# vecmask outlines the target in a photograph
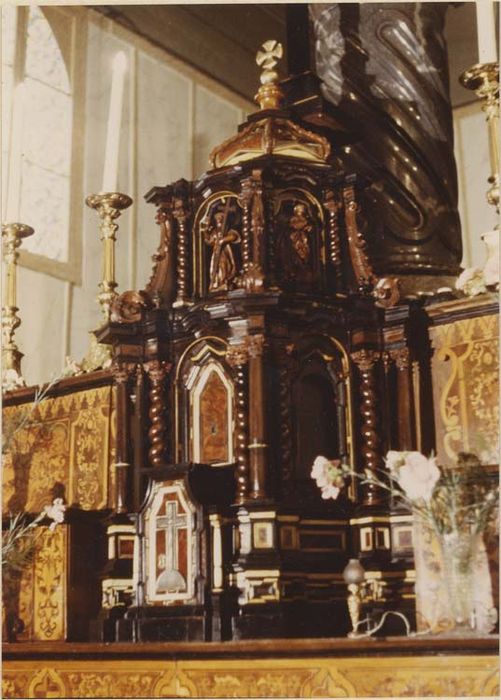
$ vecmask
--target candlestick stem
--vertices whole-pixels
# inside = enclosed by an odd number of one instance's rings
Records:
[[[499,63],[493,62],[491,63],[479,63],[464,72],[460,77],[460,81],[464,87],[474,91],[483,101],[482,109],[485,113],[488,128],[490,164],[491,173],[488,181],[491,186],[487,193],[487,201],[496,208],[499,215],[499,200],[500,196],[499,189],[499,144],[498,140],[499,116]]]
[[[21,360],[23,355],[19,350],[15,340],[15,332],[21,323],[21,319],[17,314],[18,310],[17,303],[17,263],[19,255],[18,249],[22,243],[22,239],[32,235],[34,231],[30,226],[19,223],[2,224],[2,236],[4,243],[4,259],[6,264],[4,298],[4,304],[2,308],[1,324],[2,330],[2,388],[4,392],[14,390],[19,387],[25,386],[25,381],[21,373]]]
[[[87,205],[98,212],[100,236],[103,246],[102,269],[102,280],[99,285],[101,292],[97,295],[97,300],[100,306],[104,324],[110,320],[111,306],[117,295],[116,291],[117,283],[115,279],[115,245],[118,226],[116,222],[122,211],[128,208],[132,203],[132,199],[127,195],[116,192],[105,192],[89,195],[85,200]],[[98,343],[95,335],[92,332],[89,350],[82,364],[85,371],[92,371],[101,367],[107,367],[111,364],[112,354],[110,346]]]
[[[99,286],[101,290],[97,298],[100,305],[102,314],[105,321],[109,321],[111,304],[117,295],[115,290],[117,286],[115,278],[115,245],[118,228],[116,221],[123,211],[132,204],[132,199],[123,193],[101,193],[87,196],[86,204],[97,211],[100,220],[99,227],[101,240],[103,244],[102,273],[102,280]]]

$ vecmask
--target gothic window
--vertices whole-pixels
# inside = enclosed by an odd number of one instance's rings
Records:
[[[74,252],[71,245],[71,206],[74,93],[70,66],[75,63],[76,20],[64,11],[52,8],[6,6],[2,8],[4,46],[2,54],[3,88],[3,185],[2,198],[4,215],[33,226],[36,234],[24,241],[21,262],[63,278],[71,278],[70,269]],[[13,141],[21,145],[13,149]],[[12,176],[16,169],[20,176]]]

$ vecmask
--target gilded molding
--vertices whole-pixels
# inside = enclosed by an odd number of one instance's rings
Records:
[[[378,351],[363,349],[351,353],[351,358],[362,372],[366,372],[371,370],[374,366],[376,362],[380,359],[380,354]]]
[[[410,355],[409,348],[406,347],[402,348],[392,349],[388,352],[391,359],[396,365],[399,370],[405,370],[409,368],[410,364]]]
[[[244,365],[248,362],[249,357],[248,346],[244,343],[236,345],[229,345],[226,351],[226,355],[225,356],[226,360],[231,367],[240,367]]]
[[[147,659],[124,661],[101,658],[98,665],[94,660],[61,659],[56,662],[37,660],[4,661],[2,685],[4,698],[33,697],[78,698],[121,697],[153,698],[166,697],[216,698],[285,697],[333,697],[499,697],[499,670],[496,656],[436,654],[438,655],[316,658],[240,659],[209,659],[199,660]]]

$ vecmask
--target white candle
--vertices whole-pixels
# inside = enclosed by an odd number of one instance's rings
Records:
[[[102,190],[104,192],[113,192],[117,190],[118,183],[119,148],[122,117],[124,87],[127,64],[127,59],[124,52],[118,52],[115,56],[113,61],[111,95],[110,96],[110,105],[108,119],[105,157]]]
[[[494,4],[491,0],[476,0],[477,26],[478,45],[479,55],[479,63],[485,63],[496,62],[498,59],[496,41],[495,25]]]
[[[21,184],[22,162],[22,151],[25,111],[25,87],[24,83],[19,83],[14,90],[9,153],[8,160],[9,167],[8,170],[6,210],[4,220],[7,223],[18,223],[19,215],[19,207]]]

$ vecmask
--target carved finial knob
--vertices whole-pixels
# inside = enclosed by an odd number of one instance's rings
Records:
[[[280,109],[280,101],[283,95],[278,85],[278,73],[275,69],[276,65],[283,55],[283,48],[281,43],[275,40],[266,40],[256,55],[256,64],[264,69],[260,77],[261,86],[255,99],[262,109]]]

